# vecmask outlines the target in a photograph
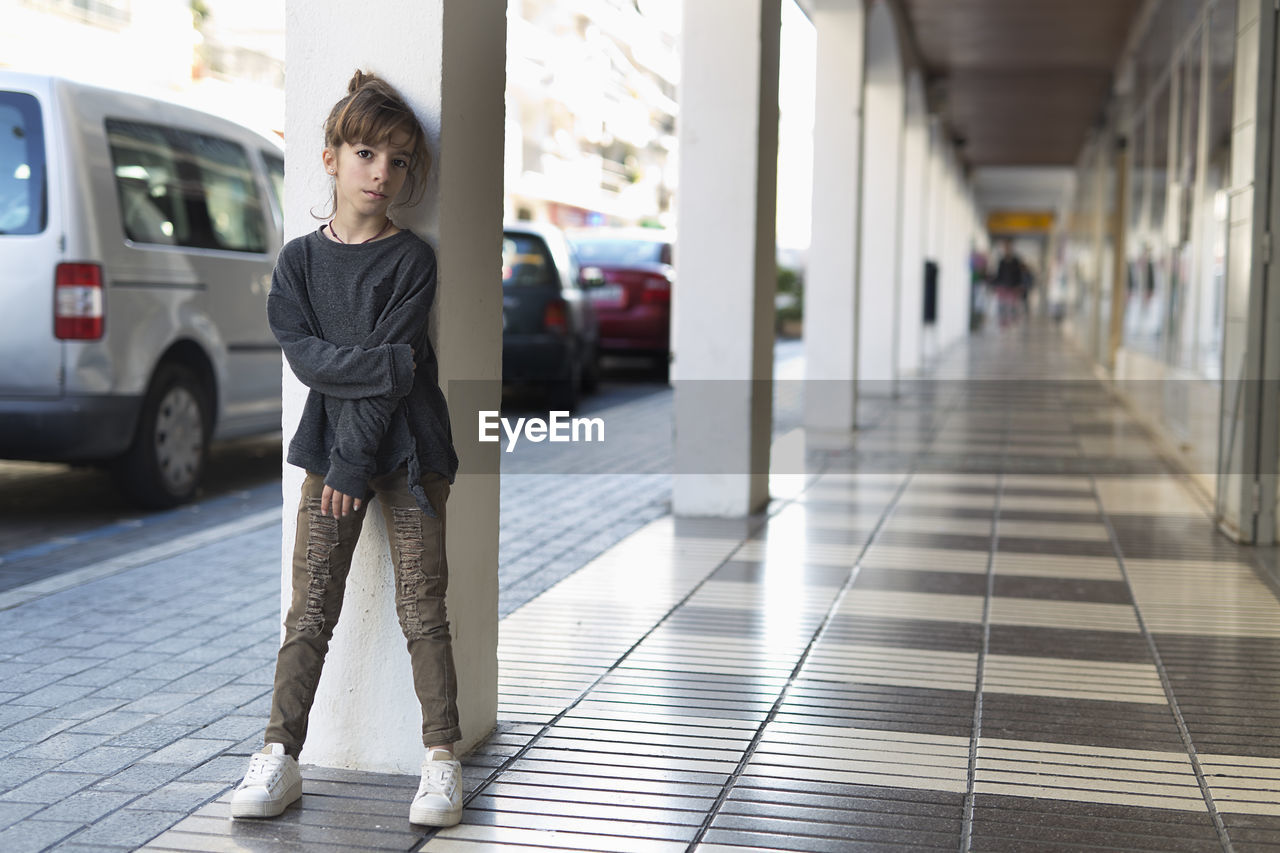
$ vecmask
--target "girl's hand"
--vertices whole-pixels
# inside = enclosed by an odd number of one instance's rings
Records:
[[[344,494],[335,490],[327,484],[323,487],[321,502],[321,513],[326,516],[332,514],[335,519],[348,515],[352,510],[359,511],[362,502],[353,496]]]

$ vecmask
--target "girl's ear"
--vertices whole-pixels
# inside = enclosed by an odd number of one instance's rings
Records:
[[[331,148],[325,147],[322,152],[322,162],[327,173],[331,175],[336,174],[336,169],[338,160],[336,152]]]

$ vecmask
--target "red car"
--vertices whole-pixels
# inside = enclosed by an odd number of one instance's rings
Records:
[[[668,230],[593,228],[576,231],[568,235],[579,260],[582,280],[592,285],[587,291],[594,305],[599,325],[599,350],[606,354],[643,356],[651,358],[665,376],[669,362],[671,289],[674,280],[673,251],[674,236]]]

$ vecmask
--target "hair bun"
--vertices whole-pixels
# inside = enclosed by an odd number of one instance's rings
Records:
[[[364,71],[357,69],[349,82],[347,92],[349,95],[355,93],[369,80],[371,75],[367,75]]]

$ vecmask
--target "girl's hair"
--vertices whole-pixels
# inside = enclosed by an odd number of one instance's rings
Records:
[[[411,108],[393,87],[377,75],[357,70],[349,82],[346,95],[334,105],[324,125],[324,146],[336,151],[343,143],[380,145],[389,143],[392,137],[407,137],[410,160],[407,179],[410,194],[403,206],[412,206],[420,201],[432,163],[432,156],[426,140],[426,134]],[[335,186],[332,206],[336,212],[337,194]]]

